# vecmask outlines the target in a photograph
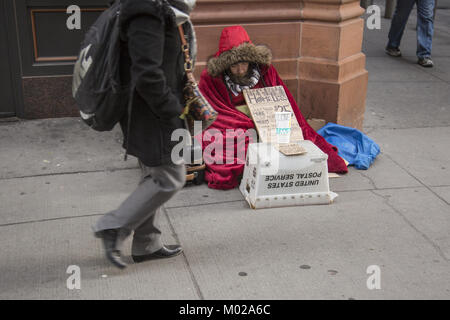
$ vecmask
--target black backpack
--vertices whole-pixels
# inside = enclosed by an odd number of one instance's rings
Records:
[[[127,111],[127,102],[131,102],[129,84],[123,85],[120,78],[120,32],[119,17],[121,5],[120,0],[115,0],[107,10],[105,10],[88,30],[82,43],[79,55],[74,68],[72,88],[73,96],[78,106],[81,117],[85,123],[95,130],[100,131],[111,131]]]

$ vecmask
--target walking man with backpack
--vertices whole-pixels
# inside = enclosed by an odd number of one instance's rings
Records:
[[[134,88],[131,116],[126,115],[119,121],[124,135],[124,145],[127,149],[127,153],[137,157],[142,171],[142,178],[137,188],[117,209],[102,216],[93,227],[96,236],[103,240],[107,258],[116,266],[120,268],[127,267],[121,256],[121,243],[134,232],[132,244],[132,258],[135,263],[153,259],[173,257],[181,253],[183,249],[178,245],[166,246],[161,243],[161,232],[158,226],[161,206],[184,186],[186,177],[185,165],[179,162],[174,163],[171,158],[171,151],[176,142],[171,141],[172,131],[183,127],[183,122],[179,117],[183,109],[183,96],[182,92],[185,82],[184,59],[178,25],[182,25],[191,45],[191,56],[195,56],[195,36],[189,16],[197,0],[122,0],[120,11],[120,30],[121,44],[120,69],[122,81],[130,81]]]

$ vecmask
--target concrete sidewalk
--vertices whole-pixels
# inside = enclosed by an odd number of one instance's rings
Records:
[[[364,46],[369,74],[369,83],[364,131],[380,145],[382,152],[368,171],[351,169],[348,175],[330,180],[331,189],[340,195],[333,205],[251,210],[238,190],[222,191],[208,189],[206,185],[186,187],[165,206],[161,222],[164,243],[182,243],[185,252],[176,258],[139,264],[131,263],[129,240],[125,245],[125,260],[131,264],[124,272],[116,269],[105,260],[101,242],[92,235],[90,227],[104,212],[116,208],[137,185],[139,174],[136,159],[123,163],[119,129],[100,134],[89,129],[76,118],[54,119],[0,123],[0,299],[450,299],[450,27],[450,9],[438,9],[433,49],[435,68],[426,70],[416,64],[414,18],[408,26],[402,44],[403,58],[396,59],[383,54],[390,22],[382,18],[382,30],[365,30]],[[65,284],[70,275],[65,272],[70,265],[78,265],[81,271],[81,290],[69,290]],[[381,270],[381,290],[367,289],[367,267],[377,265]]]

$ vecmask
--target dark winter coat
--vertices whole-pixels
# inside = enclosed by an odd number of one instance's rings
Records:
[[[182,112],[182,90],[185,82],[184,59],[181,49],[181,42],[175,21],[175,17],[165,1],[157,0],[122,0],[121,17],[121,39],[123,40],[121,52],[121,76],[124,81],[132,80],[136,87],[132,107],[130,131],[129,138],[127,134],[128,116],[124,117],[120,122],[124,136],[124,149],[128,145],[128,153],[138,158],[147,166],[157,166],[171,163],[171,150],[178,142],[171,142],[172,131],[183,127],[183,122],[179,117]]]

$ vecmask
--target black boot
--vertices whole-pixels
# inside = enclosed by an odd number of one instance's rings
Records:
[[[153,253],[146,255],[132,255],[133,261],[136,263],[157,259],[168,258],[176,256],[182,253],[182,247],[178,245],[171,245],[167,246],[164,246],[159,250]]]
[[[121,253],[119,249],[119,245],[122,239],[121,238],[122,236],[119,229],[109,229],[107,230],[103,230],[95,233],[95,236],[102,239],[104,246],[107,259],[111,262],[117,267],[121,269],[126,268],[127,264],[123,261],[121,257]]]

